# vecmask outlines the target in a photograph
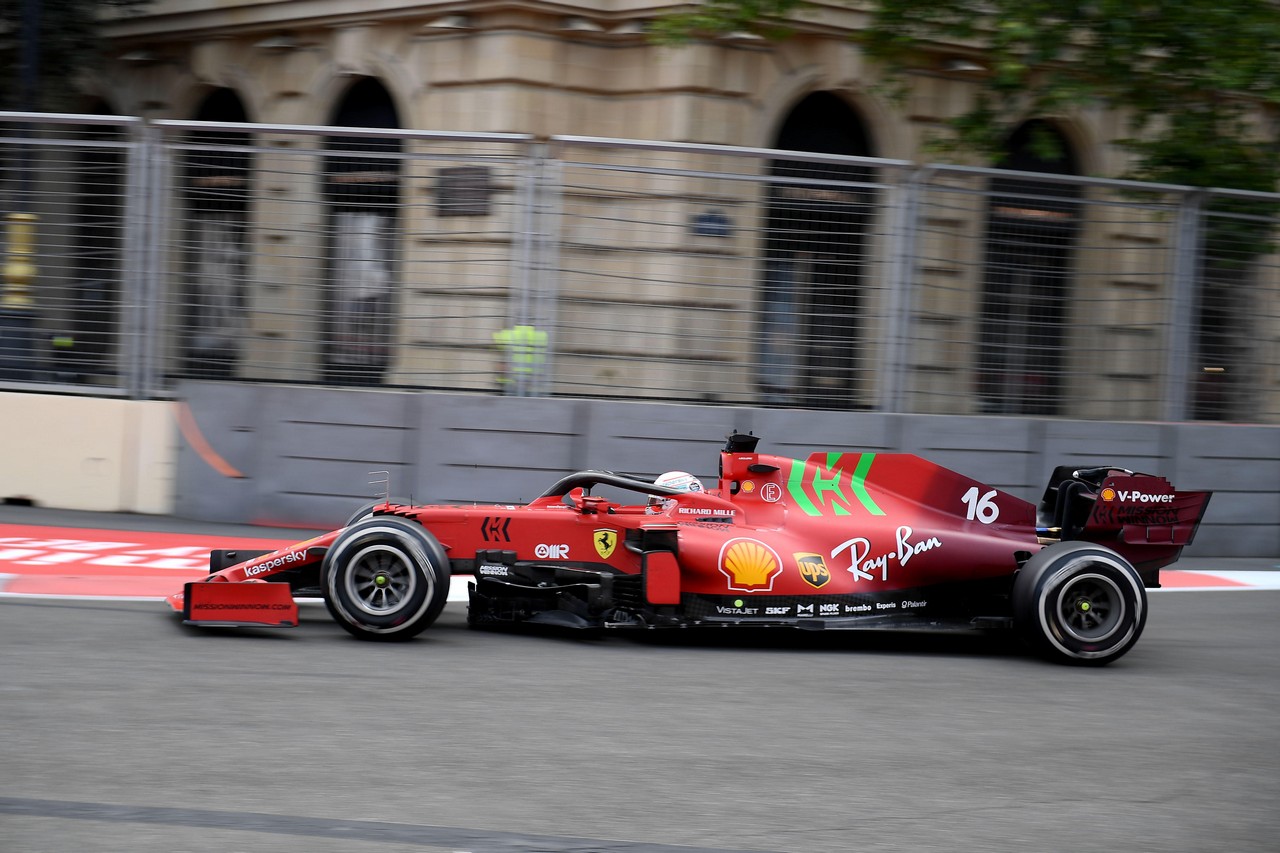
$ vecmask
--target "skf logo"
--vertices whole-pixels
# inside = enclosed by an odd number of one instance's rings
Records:
[[[815,588],[820,588],[826,585],[831,579],[831,575],[822,555],[814,553],[796,553],[794,556],[801,576],[804,581]]]
[[[597,529],[593,535],[593,539],[596,551],[601,558],[606,560],[613,554],[617,544],[618,535],[617,531],[609,529]]]
[[[1111,502],[1115,500],[1116,496],[1116,492],[1112,487],[1107,487],[1102,490],[1100,494],[1101,499],[1105,502]]]
[[[771,591],[774,579],[782,570],[782,563],[777,553],[767,545],[752,539],[735,539],[728,542],[722,547],[719,560],[720,570],[729,580],[728,589],[749,592]]]

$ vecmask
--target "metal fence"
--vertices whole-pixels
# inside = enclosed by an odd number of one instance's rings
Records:
[[[1115,420],[1186,419],[1280,422],[1280,263],[1275,248],[1280,196],[796,152],[587,138],[166,121],[0,113],[0,194],[5,212],[5,280],[0,312],[0,385],[163,398],[182,377],[893,412],[1036,415]]]

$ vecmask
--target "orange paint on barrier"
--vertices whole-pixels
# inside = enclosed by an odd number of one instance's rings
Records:
[[[177,407],[177,419],[180,432],[192,448],[202,460],[217,472],[228,478],[246,478],[243,474],[215,451],[200,431],[188,404],[180,401]]]

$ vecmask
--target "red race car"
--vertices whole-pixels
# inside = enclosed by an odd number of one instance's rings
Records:
[[[189,624],[201,625],[297,625],[296,596],[320,594],[340,626],[363,640],[406,640],[429,628],[446,604],[451,575],[470,575],[468,623],[476,627],[528,622],[581,628],[784,627],[803,629],[1014,629],[1048,658],[1098,666],[1124,655],[1140,637],[1147,615],[1146,587],[1159,587],[1159,569],[1174,562],[1199,525],[1211,493],[1175,490],[1166,479],[1111,466],[1056,469],[1038,506],[910,454],[817,452],[802,460],[759,454],[755,435],[733,434],[720,454],[718,488],[704,491],[692,476],[668,484],[605,471],[584,471],[565,476],[529,505],[421,506],[384,501],[359,511],[342,529],[271,553],[213,552],[210,576],[168,599]]]

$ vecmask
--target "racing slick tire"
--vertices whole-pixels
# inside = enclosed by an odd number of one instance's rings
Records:
[[[342,527],[344,528],[352,526],[357,522],[366,518],[372,517],[374,508],[384,506],[388,503],[388,499],[379,499],[367,503],[363,505],[353,513]],[[400,498],[390,498],[389,501],[392,504],[402,505],[407,502]]]
[[[1015,627],[1025,640],[1044,657],[1064,663],[1087,666],[1102,666],[1121,657],[1135,644],[1144,629],[1147,613],[1147,600],[1142,580],[1132,565],[1119,554],[1102,546],[1081,542],[1062,542],[1049,545],[1029,559],[1015,578],[1012,600]]]
[[[430,626],[440,614],[447,600],[450,580],[449,564],[444,549],[431,533],[415,522],[392,516],[374,516],[356,522],[341,533],[326,554],[321,570],[321,586],[325,604],[333,618],[347,631],[357,638],[376,641],[400,641],[412,638]]]

